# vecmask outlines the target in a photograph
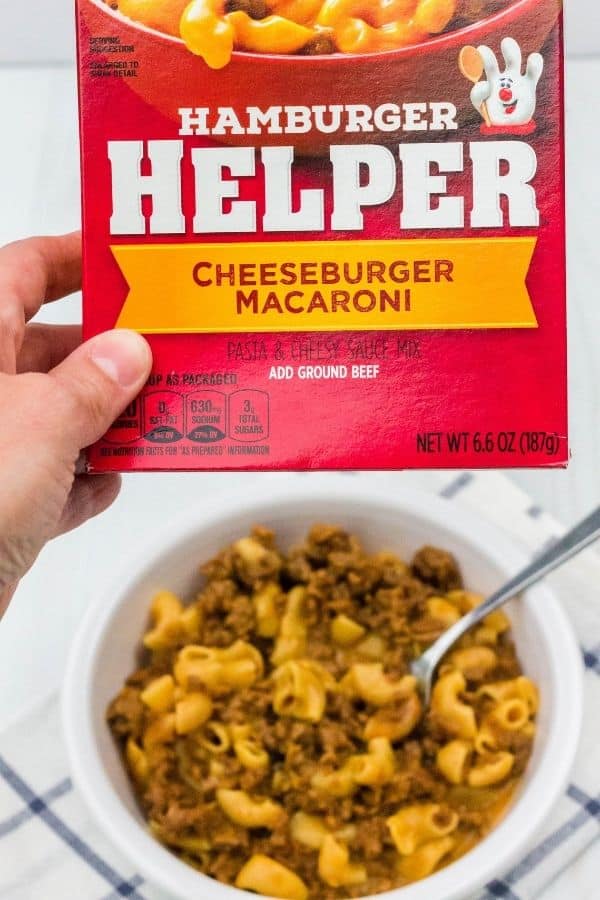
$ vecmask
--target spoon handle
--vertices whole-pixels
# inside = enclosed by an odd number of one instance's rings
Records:
[[[491,121],[487,105],[488,104],[484,101],[480,107],[480,111],[486,125],[486,126],[490,127]]]
[[[586,518],[566,534],[541,553],[528,565],[493,594],[463,617],[443,634],[431,648],[432,656],[435,652],[436,664],[462,635],[488,615],[521,592],[542,579],[548,574],[600,538],[600,506]],[[429,651],[423,655],[428,656]]]

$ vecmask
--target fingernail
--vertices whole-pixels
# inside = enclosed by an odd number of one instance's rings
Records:
[[[113,381],[125,388],[131,387],[136,384],[147,374],[150,363],[150,350],[148,344],[140,335],[135,332],[124,330],[117,330],[97,336],[90,343],[90,356],[95,365],[99,368]]]

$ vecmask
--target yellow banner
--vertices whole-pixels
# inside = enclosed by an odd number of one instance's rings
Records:
[[[537,239],[523,238],[344,241],[155,245],[115,245],[111,249],[131,289],[116,325],[145,333],[206,333],[311,331],[524,328],[537,328],[537,320],[525,282]]]

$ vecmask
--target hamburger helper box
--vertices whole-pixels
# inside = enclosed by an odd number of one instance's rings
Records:
[[[560,0],[187,0],[77,0],[83,191],[85,337],[113,328],[131,328],[147,336],[154,354],[154,369],[143,392],[88,454],[89,470],[361,469],[566,466],[568,458],[567,434],[562,41]]]

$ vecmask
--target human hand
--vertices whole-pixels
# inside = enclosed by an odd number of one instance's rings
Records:
[[[87,476],[78,474],[77,466],[81,451],[100,437],[140,391],[151,370],[151,352],[145,340],[133,332],[115,331],[100,335],[81,345],[81,327],[27,324],[44,302],[51,302],[78,290],[81,285],[81,236],[77,233],[60,237],[32,238],[0,248],[0,492],[0,617],[4,613],[19,582],[48,540],[76,527],[108,508],[119,492],[120,480],[118,475]]]
[[[512,38],[504,38],[501,43],[501,50],[506,68],[501,71],[496,55],[489,47],[482,45],[477,48],[482,59],[487,80],[476,82],[471,92],[471,100],[475,108],[479,111],[485,102],[490,121],[495,126],[508,128],[526,124],[531,121],[535,113],[537,98],[537,89],[544,67],[543,57],[538,53],[533,53],[528,57],[525,74],[522,74],[522,55],[520,45]]]

